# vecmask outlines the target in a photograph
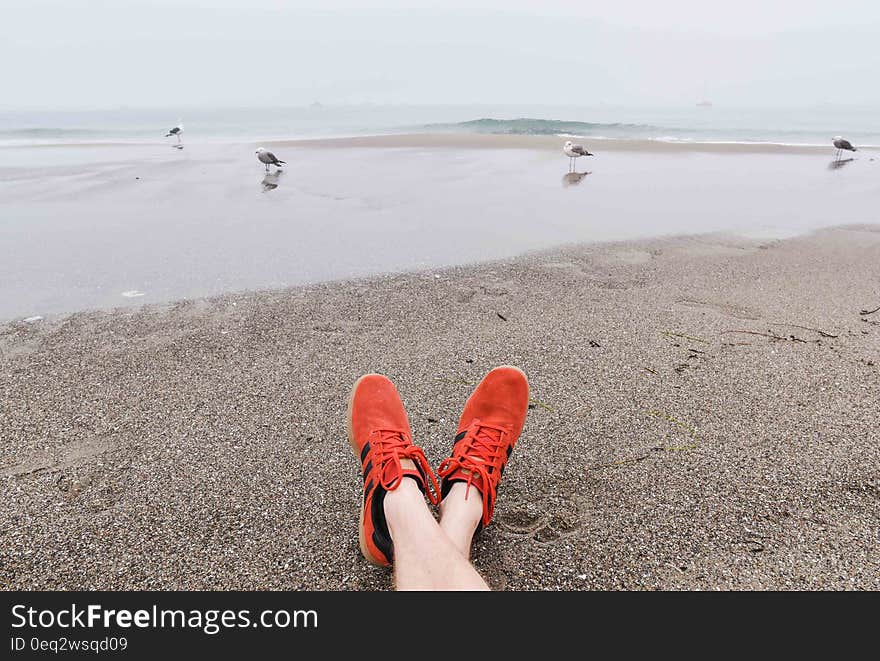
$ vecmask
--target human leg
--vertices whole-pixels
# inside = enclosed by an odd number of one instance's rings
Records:
[[[486,590],[487,585],[439,525],[425,503],[425,496],[434,502],[439,488],[421,449],[414,445],[407,417],[395,387],[386,377],[374,374],[361,377],[353,388],[348,407],[348,436],[353,449],[361,461],[364,483],[364,494],[359,526],[359,539],[362,552],[369,561],[381,565],[394,565],[396,589]]]
[[[498,485],[523,426],[528,408],[529,391],[527,379],[522,371],[515,367],[503,366],[489,372],[470,397],[461,416],[452,455],[441,463],[438,473],[442,479],[441,492],[441,527],[464,557],[468,557],[474,533],[490,523],[493,516]]]

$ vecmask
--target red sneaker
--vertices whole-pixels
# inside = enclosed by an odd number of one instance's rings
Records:
[[[347,427],[349,442],[362,464],[364,491],[359,529],[359,542],[362,553],[371,563],[390,566],[393,556],[393,547],[384,512],[384,499],[387,492],[395,490],[406,476],[414,479],[432,503],[437,503],[438,484],[421,448],[413,445],[411,430],[405,410],[395,387],[389,379],[377,374],[368,374],[358,379],[352,390],[348,405]],[[403,468],[401,459],[411,459],[416,469]],[[433,486],[433,493],[427,489],[429,477]]]
[[[466,498],[472,485],[483,495],[483,516],[479,528],[489,524],[493,516],[498,485],[515,443],[521,432],[527,413],[529,397],[529,387],[525,374],[516,367],[503,366],[494,369],[487,374],[468,399],[461,417],[451,457],[444,460],[439,467],[438,476],[442,478],[441,499],[446,497],[454,482],[467,482]]]

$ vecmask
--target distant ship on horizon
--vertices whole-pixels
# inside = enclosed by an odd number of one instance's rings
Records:
[[[701,107],[711,107],[713,106],[712,102],[711,102],[707,100],[702,100],[698,102],[697,101],[696,106]]]

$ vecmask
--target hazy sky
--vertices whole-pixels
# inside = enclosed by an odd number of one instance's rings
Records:
[[[502,1],[474,0],[353,2],[277,0],[4,0],[0,30],[0,107],[140,107],[292,105],[312,103],[401,103],[614,104],[644,106],[691,105],[705,97],[717,104],[736,106],[797,106],[829,103],[880,107],[880,3],[876,0],[806,0],[714,2],[704,0]]]

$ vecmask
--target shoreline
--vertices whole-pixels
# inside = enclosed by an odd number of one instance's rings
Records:
[[[31,317],[18,316],[0,319],[0,332],[13,325],[46,324],[60,323],[79,315],[126,314],[160,312],[187,305],[208,305],[226,298],[245,299],[252,297],[280,295],[301,290],[311,290],[319,287],[379,283],[397,278],[442,276],[448,272],[484,268],[501,268],[509,262],[537,259],[575,250],[583,251],[625,249],[632,245],[665,241],[752,242],[770,242],[808,236],[822,230],[805,230],[793,235],[756,237],[734,232],[688,233],[650,236],[627,240],[603,240],[570,242],[543,248],[530,249],[520,253],[490,259],[451,264],[441,264],[369,273],[359,276],[347,276],[296,283],[274,287],[267,287],[232,289],[205,295],[155,301],[140,301],[138,297],[131,297],[131,303],[121,305],[92,307],[55,313],[48,313]],[[842,225],[825,229],[847,229],[850,225]]]
[[[370,286],[400,278],[418,278],[443,277],[447,274],[470,270],[503,268],[507,264],[516,262],[549,259],[568,252],[620,251],[625,253],[644,244],[671,242],[700,242],[723,245],[727,243],[765,245],[801,238],[806,239],[825,231],[854,229],[880,232],[880,219],[877,223],[845,224],[818,229],[807,229],[791,234],[758,236],[735,232],[682,233],[650,236],[624,240],[603,240],[570,242],[547,247],[530,249],[523,252],[491,259],[453,264],[442,264],[370,273],[359,276],[346,276],[271,287],[232,289],[202,296],[183,297],[165,300],[140,302],[135,296],[129,304],[104,307],[96,307],[25,317],[0,318],[0,334],[11,327],[48,326],[56,325],[78,316],[161,313],[183,306],[209,306],[227,299],[240,300],[263,296],[270,297],[327,287]]]
[[[812,154],[833,151],[831,147],[809,144],[804,145],[761,142],[704,141],[700,142],[589,137],[571,137],[552,135],[525,135],[466,133],[405,133],[384,135],[283,140],[271,141],[271,145],[311,148],[428,148],[559,150],[565,140],[601,145],[602,150],[610,152],[627,152],[666,153],[697,152],[719,154],[746,154],[763,153],[786,154]],[[880,151],[880,147],[864,147],[865,151],[875,152]]]
[[[6,441],[0,449],[0,579],[9,589],[385,589],[391,574],[367,564],[357,552],[358,464],[344,440],[345,395],[356,377],[371,370],[389,374],[404,398],[415,436],[434,466],[448,452],[457,414],[475,382],[495,364],[522,366],[531,381],[533,406],[499,492],[495,521],[474,542],[474,563],[495,589],[880,589],[878,477],[880,438],[874,419],[880,390],[880,320],[858,313],[880,303],[880,227],[863,225],[829,229],[791,239],[762,241],[703,235],[559,248],[485,264],[183,301],[167,305],[76,314],[44,323],[0,325],[0,420]]]
[[[714,141],[612,138],[588,136],[577,136],[443,132],[392,133],[365,135],[349,135],[295,138],[269,137],[261,139],[246,137],[189,142],[183,144],[218,147],[234,145],[268,145],[277,147],[324,148],[441,148],[460,149],[559,149],[562,142],[568,139],[602,145],[603,150],[611,152],[629,151],[646,152],[698,152],[724,154],[764,153],[787,154],[812,154],[835,151],[831,145],[789,143],[718,140]],[[2,150],[24,149],[123,148],[141,148],[167,146],[171,143],[154,140],[133,140],[129,141],[98,141],[16,144],[0,144]],[[860,152],[880,153],[879,145],[858,146]]]
[[[0,266],[0,319],[24,318],[90,309],[104,309],[134,303],[197,298],[229,291],[255,290],[451,265],[480,263],[564,245],[722,232],[751,236],[792,236],[826,226],[877,221],[877,161],[867,152],[838,160],[823,150],[806,153],[760,153],[699,151],[675,145],[644,152],[594,148],[595,158],[579,159],[574,172],[556,143],[546,138],[468,137],[465,142],[483,147],[461,148],[446,135],[368,139],[369,146],[348,146],[348,141],[310,141],[299,146],[269,145],[289,165],[267,174],[248,145],[193,146],[180,151],[163,144],[134,150],[96,148],[2,153],[0,200],[9,219],[0,232],[8,256]],[[448,148],[425,146],[437,140]]]

